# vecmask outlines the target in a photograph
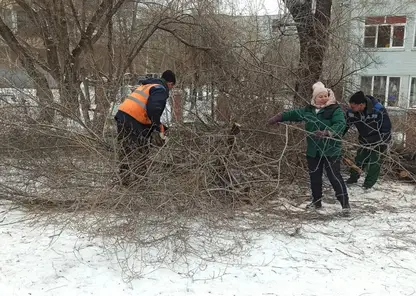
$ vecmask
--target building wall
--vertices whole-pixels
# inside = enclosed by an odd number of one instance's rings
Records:
[[[376,48],[372,49],[366,48],[361,48],[360,51],[366,57],[364,62],[374,61],[371,66],[359,72],[355,75],[353,85],[358,88],[362,88],[361,81],[361,76],[379,76],[400,77],[400,93],[397,108],[408,108],[416,105],[416,100],[410,103],[409,99],[410,91],[410,84],[412,80],[416,83],[416,49],[415,45],[416,9],[416,1],[369,1],[353,0],[351,3],[351,28],[353,35],[357,42],[362,46],[364,42],[365,18],[373,16],[406,16],[406,23],[404,35],[404,43],[403,47],[397,48]],[[385,103],[388,107],[389,102]]]

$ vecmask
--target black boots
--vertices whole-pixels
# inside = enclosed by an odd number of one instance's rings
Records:
[[[322,201],[323,200],[319,199],[315,201],[313,201],[306,206],[306,209],[321,209],[322,207]]]

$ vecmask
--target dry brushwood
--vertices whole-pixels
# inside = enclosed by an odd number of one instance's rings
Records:
[[[224,145],[225,151],[224,155],[218,155],[215,166],[215,183],[224,188],[226,195],[230,194],[231,192],[235,192],[239,194],[243,194],[249,190],[249,187],[241,188],[240,183],[236,177],[226,168],[233,164],[232,163],[236,146],[236,137],[241,131],[240,129],[241,125],[234,122],[226,137],[226,141],[219,141],[217,145]]]
[[[416,152],[414,151],[410,151],[401,149],[397,149],[399,150],[394,151],[394,159],[396,164],[394,166],[394,170],[399,177],[400,180],[403,180],[415,182],[416,172]]]
[[[357,173],[361,174],[363,173],[362,169],[357,166],[350,158],[344,157],[342,159],[344,163],[344,164],[353,169],[356,171],[357,171]]]

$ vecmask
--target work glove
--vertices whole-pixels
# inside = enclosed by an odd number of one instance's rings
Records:
[[[156,130],[154,130],[151,135],[151,144],[158,147],[162,147],[165,143],[165,137],[163,133]]]
[[[268,120],[268,124],[270,125],[277,124],[283,121],[283,117],[282,114],[278,114],[274,116]]]
[[[317,131],[314,133],[315,137],[323,139],[322,138],[332,137],[332,134],[327,130],[321,130]]]

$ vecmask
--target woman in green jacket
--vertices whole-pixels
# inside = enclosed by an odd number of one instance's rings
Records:
[[[276,115],[269,120],[269,124],[275,124],[286,121],[299,122],[304,121],[307,134],[307,149],[306,153],[312,193],[312,201],[307,207],[308,209],[313,208],[318,209],[322,207],[322,177],[324,168],[331,184],[342,207],[343,211],[349,212],[350,207],[347,189],[340,172],[341,154],[341,140],[346,124],[344,113],[339,105],[338,105],[332,90],[326,88],[323,83],[318,82],[313,85],[313,97],[310,105],[306,107],[289,111]]]

